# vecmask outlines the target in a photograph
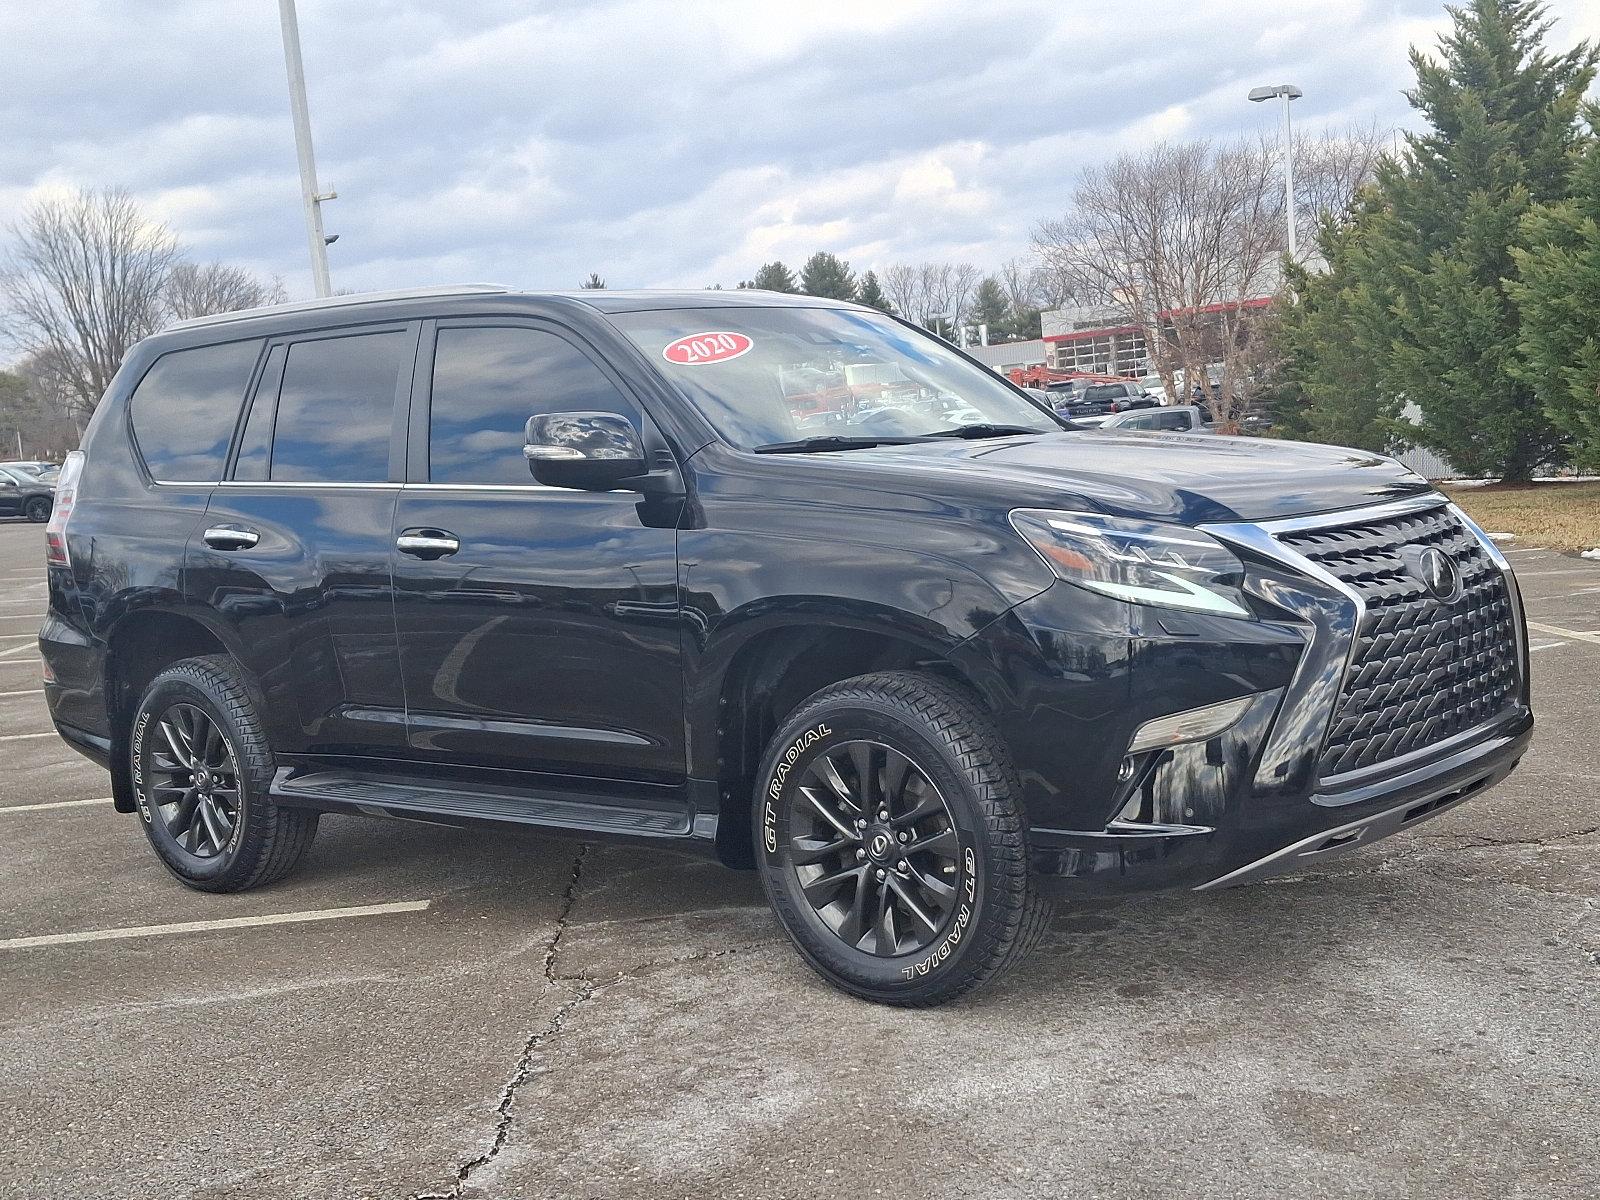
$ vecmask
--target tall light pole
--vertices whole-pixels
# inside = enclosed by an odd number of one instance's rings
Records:
[[[318,298],[332,295],[326,248],[328,240],[324,232],[320,204],[337,197],[335,192],[318,192],[296,10],[294,0],[279,0],[284,50],[297,151],[315,294]]]
[[[1303,91],[1291,83],[1253,88],[1247,96],[1251,102],[1263,102],[1280,96],[1282,100],[1283,131],[1282,136],[1286,209],[1288,254],[1291,259],[1297,258],[1297,242],[1293,174],[1294,147],[1290,109],[1290,102],[1303,96]]]

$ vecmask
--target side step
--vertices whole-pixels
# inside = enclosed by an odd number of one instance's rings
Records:
[[[653,839],[682,839],[710,844],[715,838],[716,814],[693,815],[686,806],[665,808],[596,801],[592,794],[583,792],[545,792],[538,795],[511,790],[451,787],[438,781],[374,775],[338,770],[306,770],[279,768],[268,791],[274,800],[285,804],[357,811],[370,815],[429,820],[450,824],[472,821],[512,823],[622,837]]]

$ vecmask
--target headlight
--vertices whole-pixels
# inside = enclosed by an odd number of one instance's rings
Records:
[[[1252,616],[1241,591],[1243,565],[1229,549],[1208,534],[1183,526],[1073,512],[1021,509],[1010,512],[1012,526],[1041,556],[1059,578],[1103,594],[1135,603],[1232,616]]]

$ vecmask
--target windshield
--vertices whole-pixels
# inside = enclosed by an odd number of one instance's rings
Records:
[[[989,371],[959,357],[942,342],[880,314],[840,309],[772,308],[721,308],[656,311],[613,315],[613,322],[679,387],[728,441],[747,450],[812,438],[894,439],[990,425],[1035,432],[1058,431],[1061,425]]]

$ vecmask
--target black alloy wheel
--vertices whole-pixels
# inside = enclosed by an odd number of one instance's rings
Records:
[[[883,958],[915,953],[932,944],[956,908],[959,841],[948,806],[925,774],[902,753],[880,742],[859,739],[834,746],[813,758],[791,794],[789,830],[792,850],[789,860],[803,895],[819,919],[847,946]]]
[[[37,496],[28,500],[24,506],[23,512],[26,519],[34,523],[43,523],[49,520],[52,509],[52,502],[44,496]]]
[[[785,718],[769,740],[758,774],[752,822],[758,868],[773,911],[801,958],[831,985],[862,998],[895,1005],[930,1006],[963,996],[1016,962],[1047,928],[1052,905],[1037,893],[1028,870],[1027,826],[1010,749],[978,697],[951,680],[897,670],[861,676],[820,689]]]
[[[156,815],[179,848],[199,859],[209,859],[227,850],[238,830],[240,799],[237,760],[220,727],[201,708],[189,703],[174,703],[155,720],[158,736],[146,766],[150,799]]]
[[[128,736],[128,763],[135,803],[151,846],[167,870],[188,887],[207,892],[236,892],[270,883],[286,875],[309,848],[318,826],[317,812],[278,805],[269,792],[277,766],[262,723],[260,689],[235,660],[223,654],[181,659],[152,679],[132,715]]]

